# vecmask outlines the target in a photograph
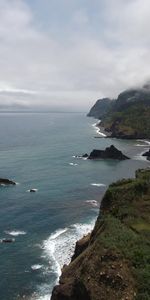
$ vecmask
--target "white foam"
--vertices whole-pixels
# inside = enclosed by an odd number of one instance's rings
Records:
[[[47,294],[48,295],[40,296],[36,296],[33,298],[31,299],[34,300],[50,300],[51,295]]]
[[[89,158],[87,157],[83,157],[82,155],[79,155],[75,156],[71,156],[78,159],[87,160]],[[73,164],[73,163],[70,163],[72,166]],[[74,164],[75,165],[76,165],[78,164]]]
[[[148,149],[150,148],[145,148],[143,152],[142,150],[142,152],[138,154],[133,157],[134,160],[140,160],[148,162],[150,161],[148,161],[146,156],[143,156],[144,153],[150,150]]]
[[[50,259],[52,258],[55,262],[55,264],[57,267],[56,273],[57,271],[59,276],[61,272],[61,268],[62,268],[64,264],[68,264],[70,261],[73,254],[76,241],[81,238],[84,234],[86,234],[90,231],[91,231],[94,225],[95,221],[94,221],[89,224],[75,224],[67,228],[61,229],[60,229],[52,234],[50,236],[43,244],[43,248],[45,255],[47,255]]]
[[[94,207],[98,207],[99,205],[97,201],[95,200],[87,200],[84,202],[88,203]]]
[[[106,134],[105,134],[100,131],[100,126],[99,128],[98,124],[99,126],[101,121],[98,121],[98,122],[91,125],[95,128],[97,134],[101,135],[102,137],[106,137]]]
[[[92,186],[103,187],[107,186],[106,185],[102,183],[91,183]]]
[[[64,228],[56,230],[55,232],[50,235],[50,237],[43,242],[42,247],[43,251],[42,256],[43,260],[44,258],[49,261],[49,264],[47,268],[47,274],[51,273],[55,274],[56,278],[55,282],[54,282],[52,287],[51,285],[51,291],[53,287],[53,286],[57,284],[59,280],[59,278],[61,274],[61,270],[64,265],[65,264],[69,264],[71,260],[72,255],[73,255],[76,242],[78,240],[82,237],[90,232],[93,228],[95,223],[95,219],[94,219],[88,224],[79,224],[81,223],[74,224],[67,228]],[[32,299],[39,300],[49,300],[50,298],[50,294],[51,293],[47,294],[48,289],[48,285],[43,285],[39,287],[39,293],[33,298],[32,296]]]
[[[69,163],[69,165],[73,166],[77,166],[79,164],[73,163]]]
[[[137,144],[134,146],[141,147],[145,147],[147,145],[143,144]]]
[[[139,142],[147,144],[145,145],[150,145],[150,141],[144,140],[136,140]]]
[[[5,233],[10,235],[13,236],[25,235],[28,234],[24,231],[21,231],[17,230],[19,231],[15,230],[11,230],[13,231],[4,231]]]
[[[44,265],[36,264],[34,265],[32,265],[31,268],[33,270],[38,270],[42,268],[43,266]]]

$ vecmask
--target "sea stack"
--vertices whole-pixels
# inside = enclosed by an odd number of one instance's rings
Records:
[[[94,149],[87,158],[92,160],[93,159],[108,159],[125,160],[130,158],[125,155],[113,145],[109,146],[111,147],[108,147],[104,150],[100,150]],[[84,155],[83,157],[85,157]]]

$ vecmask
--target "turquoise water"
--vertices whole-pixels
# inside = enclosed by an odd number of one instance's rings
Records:
[[[53,285],[57,282],[61,266],[69,260],[76,240],[91,229],[98,214],[98,204],[89,200],[94,200],[99,203],[107,185],[111,182],[122,177],[134,176],[134,170],[145,167],[150,164],[141,158],[140,153],[148,148],[148,141],[129,141],[103,138],[95,139],[97,133],[92,125],[95,121],[87,117],[82,113],[12,113],[8,114],[0,114],[0,177],[12,179],[19,183],[15,186],[10,187],[0,186],[0,238],[9,237],[14,237],[16,242],[9,244],[0,243],[0,299],[5,300],[23,299],[23,295],[28,299],[49,299]],[[133,159],[126,161],[92,161],[74,158],[73,156],[88,153],[95,148],[103,149],[112,143]],[[36,193],[27,192],[32,188],[38,189]]]

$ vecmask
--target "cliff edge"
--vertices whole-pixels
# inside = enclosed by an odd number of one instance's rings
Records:
[[[71,262],[68,266],[64,266],[60,280],[59,285],[53,289],[51,300],[130,300],[134,299],[139,300],[146,300],[150,299],[150,287],[149,283],[150,277],[150,241],[149,237],[150,229],[150,222],[149,218],[150,210],[150,169],[137,170],[135,179],[124,179],[110,185],[103,198],[101,205],[100,213],[96,222],[94,229],[90,235],[77,242],[75,253]]]

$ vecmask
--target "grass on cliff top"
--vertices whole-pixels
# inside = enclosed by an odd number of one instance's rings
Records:
[[[149,169],[136,172],[136,179],[123,180],[110,185],[110,186],[106,192],[101,205],[102,216],[100,215],[97,221],[94,233],[99,242],[99,247],[102,247],[115,250],[123,255],[124,259],[128,260],[134,278],[136,283],[137,293],[136,300],[150,300],[150,169]],[[101,229],[103,225],[104,230]]]

